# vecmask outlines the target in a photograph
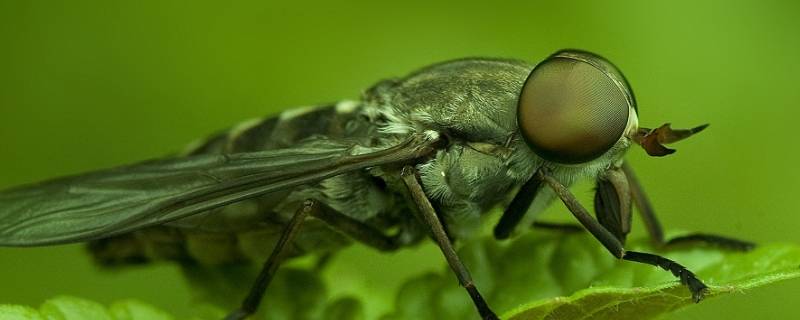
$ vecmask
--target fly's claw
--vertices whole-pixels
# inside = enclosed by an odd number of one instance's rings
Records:
[[[685,270],[688,274],[686,279],[681,279],[683,283],[688,286],[692,294],[692,299],[695,303],[699,303],[705,296],[708,292],[709,288],[701,281],[694,276],[694,274],[687,270]]]

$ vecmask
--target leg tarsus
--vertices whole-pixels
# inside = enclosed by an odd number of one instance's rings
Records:
[[[672,274],[680,279],[681,283],[687,286],[692,294],[693,300],[696,303],[700,302],[707,292],[708,288],[703,282],[696,277],[694,273],[689,270],[682,265],[669,259],[653,254],[630,251],[625,253],[623,259],[625,260],[654,265],[671,272]]]

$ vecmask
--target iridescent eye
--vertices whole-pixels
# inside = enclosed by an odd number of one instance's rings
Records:
[[[586,52],[570,50],[558,52],[537,65],[526,80],[520,95],[518,105],[518,125],[525,140],[536,154],[547,160],[559,163],[570,164],[584,163],[597,158],[609,150],[621,137],[627,126],[630,108],[635,108],[635,102],[630,89],[624,77],[610,62],[596,55]]]

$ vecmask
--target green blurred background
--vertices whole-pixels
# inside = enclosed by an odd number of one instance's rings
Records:
[[[667,228],[731,234],[761,242],[798,242],[800,171],[796,166],[800,62],[800,3],[788,1],[638,1],[616,2],[573,1],[507,4],[484,2],[430,3],[426,1],[286,2],[237,1],[233,3],[152,1],[22,1],[0,0],[0,188],[159,156],[181,149],[186,143],[237,122],[292,107],[358,97],[361,91],[381,78],[401,75],[430,63],[467,56],[509,57],[537,61],[560,48],[581,48],[606,55],[625,72],[638,98],[642,125],[653,127],[669,121],[681,127],[711,122],[709,131],[678,146],[678,154],[664,159],[648,159],[640,149],[629,153]],[[37,305],[50,296],[66,293],[106,302],[135,297],[180,314],[190,308],[190,294],[174,265],[160,265],[110,273],[96,270],[78,245],[49,248],[0,249],[0,302]],[[399,281],[408,275],[441,268],[443,263],[435,248],[426,246],[387,257],[356,246],[340,255],[329,272],[346,285],[338,291],[367,290],[388,301]],[[668,316],[672,319],[782,319],[800,316],[800,305],[796,304],[799,280],[709,301]],[[590,193],[578,190],[586,200]]]

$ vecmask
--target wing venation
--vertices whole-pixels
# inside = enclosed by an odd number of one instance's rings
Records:
[[[53,180],[0,192],[0,246],[31,246],[84,241],[112,236],[145,227],[162,224],[244,200],[295,186],[312,183],[340,174],[370,167],[410,161],[431,151],[435,141],[414,137],[395,146],[369,153],[353,155],[354,145],[326,140],[310,142],[298,147],[258,152],[221,155],[201,155],[152,161]]]

